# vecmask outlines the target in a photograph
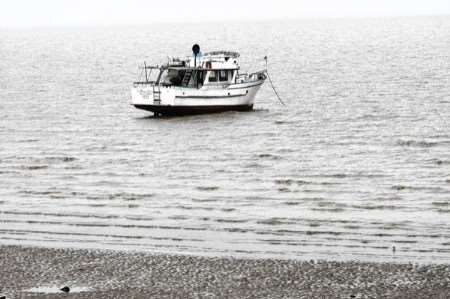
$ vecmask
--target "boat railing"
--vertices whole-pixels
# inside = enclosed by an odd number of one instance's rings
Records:
[[[147,82],[143,81],[139,81],[137,82],[133,82],[133,87],[137,88],[138,87],[155,87],[159,89],[159,90],[162,88],[190,88],[188,87],[184,87],[175,85],[171,83],[162,82],[158,83],[154,81],[149,81]]]
[[[141,66],[139,66],[139,69],[145,70],[146,68],[147,70],[154,69],[159,69],[163,66],[157,65],[148,65],[144,62],[145,63]]]
[[[233,51],[228,51],[220,50],[218,51],[212,51],[204,53],[203,56],[226,56],[234,58],[237,58],[241,55],[237,52]]]
[[[239,73],[237,77],[236,78],[236,82],[239,83],[243,83],[247,81],[252,81],[265,80],[266,78],[265,70],[261,70],[253,73],[247,74],[249,73]]]
[[[250,80],[255,80],[253,81],[261,80],[265,80],[267,78],[266,71],[267,70],[260,70],[262,71],[258,71],[250,74],[249,75]]]
[[[153,81],[135,81],[137,82],[133,82],[133,86],[135,87],[142,86],[150,86],[155,84],[157,82]]]

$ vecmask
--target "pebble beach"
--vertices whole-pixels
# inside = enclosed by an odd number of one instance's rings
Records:
[[[183,255],[172,255],[136,252],[59,249],[11,246],[1,246],[0,251],[0,295],[9,298],[450,298],[450,264],[408,264],[288,260],[220,258]],[[69,294],[61,291],[62,287],[69,287]]]

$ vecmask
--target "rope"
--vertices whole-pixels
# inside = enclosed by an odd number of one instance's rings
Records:
[[[274,85],[268,72],[268,67],[267,56],[264,57],[266,65],[266,70],[265,70],[267,77],[268,78],[272,88],[275,94],[280,102],[283,106],[286,106],[284,102],[283,102],[276,89]]]

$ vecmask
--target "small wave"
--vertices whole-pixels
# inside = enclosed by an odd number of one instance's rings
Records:
[[[175,208],[186,210],[200,210],[211,211],[215,209],[212,207],[201,207],[191,206],[181,205],[177,205],[172,207]]]
[[[421,140],[422,141],[412,140],[398,140],[397,143],[397,145],[407,147],[419,147],[426,148],[433,147],[439,144],[438,142],[433,142]]]
[[[116,186],[121,184],[123,183],[114,180],[110,180],[104,179],[105,180],[100,180],[96,182],[95,181],[95,185],[100,186]]]
[[[184,215],[172,215],[174,216],[169,216],[168,219],[175,220],[186,220],[190,218]]]
[[[78,159],[74,158],[76,157],[66,156],[53,156],[51,157],[46,157],[45,160],[49,162],[72,162]]]
[[[104,207],[107,205],[105,204],[88,204],[85,206],[97,208],[98,207]]]
[[[195,202],[216,202],[217,200],[218,199],[213,199],[209,198],[205,199],[192,198],[191,200]]]
[[[347,207],[347,205],[343,203],[339,203],[332,201],[319,201],[318,203],[317,201],[317,206],[322,207],[330,207],[345,208]]]
[[[29,165],[27,166],[23,165],[19,168],[26,170],[38,170],[47,169],[48,167],[48,165]]]
[[[294,183],[294,180],[290,179],[279,179],[275,180],[276,185],[277,184],[284,185],[290,185]]]
[[[332,182],[322,181],[323,182],[318,182],[314,184],[325,186],[339,185],[340,184],[336,182]]]
[[[24,140],[19,140],[16,142],[21,143],[32,143],[40,141],[37,139],[22,139]]]
[[[231,219],[221,218],[217,218],[219,219],[215,219],[214,221],[220,223],[244,223],[248,222],[248,220],[242,219]]]
[[[325,208],[321,207],[323,208],[311,208],[312,211],[325,212],[343,212],[344,210],[344,209],[339,207],[329,208]]]
[[[127,216],[123,217],[124,219],[136,221],[145,221],[143,222],[152,221],[156,219],[152,217],[150,217],[142,216],[138,215],[140,216]],[[114,218],[120,218],[115,216]]]
[[[320,182],[316,183],[304,180],[285,179],[284,179],[276,179],[275,182],[276,184],[281,185],[285,185],[289,186],[295,184],[300,186],[303,185],[319,184],[323,184]]]
[[[240,228],[234,227],[231,227],[227,228],[223,228],[222,230],[226,232],[239,233],[247,233],[251,230],[247,229]]]
[[[274,120],[274,124],[278,125],[287,124],[291,124],[295,123],[294,121],[280,120],[276,120],[275,122]]]
[[[62,196],[62,194],[60,191],[52,190],[41,191],[27,190],[22,190],[17,193],[19,194],[25,195],[40,196],[44,196],[57,195]]]
[[[399,191],[410,189],[411,189],[411,187],[402,185],[395,185],[391,187],[391,189]]]
[[[305,231],[306,235],[329,235],[338,236],[343,234],[342,232],[332,231],[315,231],[307,230],[309,231]]]
[[[267,219],[259,220],[255,223],[259,224],[272,225],[276,225],[291,224],[296,223],[291,220],[284,218],[271,218]]]
[[[319,178],[335,178],[339,179],[348,178],[354,178],[358,179],[362,178],[366,178],[370,179],[375,178],[382,178],[386,177],[386,175],[378,173],[353,172],[355,173],[341,173],[321,174],[311,175],[308,177]],[[339,183],[334,182],[325,182],[322,184],[333,184],[335,185]]]
[[[383,225],[379,225],[378,228],[382,230],[392,230],[401,229],[402,227],[402,225],[398,223],[393,222],[395,223],[387,223]]]
[[[265,153],[260,153],[262,154],[258,154],[257,157],[263,159],[276,160],[280,160],[281,158],[281,157],[276,155]]]
[[[369,210],[384,210],[388,209],[389,210],[400,209],[402,208],[397,206],[391,205],[352,205],[351,207],[356,209]]]
[[[217,186],[197,186],[196,189],[202,191],[214,191],[219,189],[219,187]]]
[[[107,150],[107,146],[105,145],[101,146],[94,146],[86,148],[86,151],[89,152],[97,151],[102,152]]]
[[[4,171],[0,171],[0,175],[3,174],[19,174],[20,172],[21,171],[6,170]]]
[[[270,112],[270,110],[265,108],[255,108],[251,111],[254,113],[259,112]]]
[[[322,224],[318,221],[311,221],[313,222],[309,222],[308,225],[310,227],[320,227],[321,225]]]
[[[373,120],[378,120],[382,117],[380,115],[376,114],[363,114],[358,116],[353,119],[355,121],[359,121],[364,120],[362,121]],[[373,101],[364,101],[367,103],[371,103]]]
[[[440,187],[436,187],[420,186],[399,185],[398,185],[394,185],[390,188],[397,191],[403,191],[407,190],[412,191],[428,191],[432,192],[441,193],[446,192],[446,190]]]
[[[40,212],[12,211],[2,211],[3,214],[15,215],[20,216],[24,215],[27,216],[40,216],[65,217],[87,218],[102,219],[113,219],[120,218],[119,216],[115,215],[104,215],[86,214],[82,214],[76,213],[72,214],[62,213],[50,213]],[[135,219],[128,217],[124,217],[127,219],[129,218],[133,220],[141,220],[139,219]]]
[[[414,244],[419,242],[416,240],[394,240],[391,242],[395,243],[404,244]]]
[[[373,198],[374,201],[390,201],[390,202],[394,201],[398,201],[404,199],[400,196],[396,195],[384,195],[382,196],[378,196]]]
[[[344,173],[338,173],[334,174],[322,175],[322,177],[331,178],[346,178],[350,176],[354,176],[353,175],[349,175]]]
[[[298,185],[306,185],[313,184],[313,182],[311,182],[303,180],[297,180],[294,182]],[[317,184],[321,184],[323,183],[319,183]]]
[[[446,201],[445,202],[439,201],[440,202],[435,201],[431,203],[433,204],[432,205],[440,207],[444,206],[445,207],[450,206],[450,202]]]
[[[242,167],[247,168],[252,168],[250,169],[257,168],[262,168],[265,166],[256,162],[252,162],[247,164],[246,164]]]
[[[82,170],[83,168],[82,166],[78,165],[70,164],[66,164],[68,165],[64,167],[64,169],[69,170]]]
[[[102,194],[101,194],[93,196],[91,195],[85,196],[86,199],[91,200],[117,200],[132,201],[150,198],[154,196],[154,194],[152,193],[136,193],[120,192],[116,192],[118,193]],[[77,195],[80,195],[84,193],[82,193],[77,193]]]
[[[136,193],[121,192],[117,193],[113,193],[108,195],[108,199],[112,200],[119,199],[127,201],[132,201],[142,199],[150,198],[154,196],[154,194],[152,193],[141,193],[143,194]]]
[[[326,199],[323,197],[302,197],[301,200],[304,201],[312,201],[310,202],[322,201]]]
[[[433,163],[437,165],[449,165],[450,163],[450,161],[443,160],[437,159],[433,159],[432,162]]]
[[[62,163],[71,162],[78,160],[74,157],[70,156],[56,156],[38,157],[18,156],[13,156],[9,158],[12,159],[19,161],[25,161],[31,164],[40,165],[45,164],[43,165],[64,162]]]
[[[355,225],[345,225],[343,226],[345,229],[356,230],[361,229],[361,226]]]

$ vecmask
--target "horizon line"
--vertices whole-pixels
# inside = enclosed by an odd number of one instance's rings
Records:
[[[441,13],[424,14],[386,15],[355,16],[351,15],[345,16],[315,16],[293,17],[274,17],[238,18],[218,18],[213,20],[209,19],[203,20],[184,20],[180,21],[174,20],[158,20],[147,22],[137,22],[133,23],[129,22],[119,22],[107,24],[101,22],[88,24],[77,23],[71,24],[45,24],[23,25],[0,25],[0,30],[18,30],[41,29],[56,29],[69,28],[73,29],[80,28],[105,28],[128,27],[138,27],[165,24],[210,24],[225,23],[225,24],[233,22],[246,23],[254,22],[258,23],[273,22],[283,22],[317,20],[343,20],[347,19],[351,20],[374,19],[416,18],[445,17],[450,17],[450,13]]]

